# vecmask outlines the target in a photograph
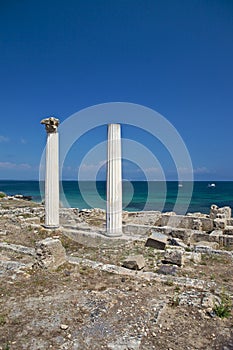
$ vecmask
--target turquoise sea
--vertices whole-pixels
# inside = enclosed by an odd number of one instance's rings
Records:
[[[209,187],[209,182],[197,182],[193,183],[193,191],[191,191],[192,187],[192,183],[184,182],[179,185],[177,181],[161,182],[152,182],[134,181],[132,182],[123,182],[123,205],[124,209],[130,211],[153,210],[170,211],[174,210],[178,213],[191,212],[196,212],[209,213],[211,204],[215,204],[219,206],[229,205],[233,210],[233,182],[225,182],[215,181],[215,187]],[[91,182],[63,181],[60,186],[61,190],[61,202],[64,207],[75,207],[81,209],[95,207],[105,208],[106,190],[106,181]],[[43,183],[40,184],[38,181],[16,181],[0,180],[0,190],[10,195],[20,194],[32,196],[33,201],[40,202],[43,198]]]

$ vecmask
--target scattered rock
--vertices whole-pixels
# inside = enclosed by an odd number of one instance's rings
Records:
[[[152,232],[152,234],[147,240],[145,244],[146,247],[152,247],[152,248],[164,250],[166,247],[168,240],[167,236],[161,233],[157,232]]]
[[[202,223],[201,219],[195,219],[194,218],[193,223],[192,229],[195,230],[202,230]]]
[[[218,297],[211,293],[202,291],[202,292],[195,290],[187,290],[182,293],[178,296],[179,300],[179,305],[184,305],[191,306],[202,307],[205,309],[212,309],[217,302],[218,304],[220,300],[219,297]]]
[[[193,252],[185,252],[184,255],[184,261],[186,262],[191,261],[196,264],[199,264],[202,260],[202,258],[201,253]]]
[[[169,240],[168,238],[169,245],[174,246],[183,247],[181,248],[187,249],[188,247],[181,239],[177,238],[170,238]]]
[[[183,250],[179,249],[174,250],[168,249],[165,253],[164,257],[162,261],[163,263],[168,264],[174,264],[179,266],[183,266],[184,262],[184,254]]]
[[[61,324],[60,327],[62,330],[66,330],[70,327],[69,326],[65,324]]]
[[[15,197],[13,198],[20,199],[30,201],[32,200],[32,196],[20,195],[22,194],[17,194],[13,196]]]
[[[157,271],[155,271],[159,274],[170,275],[175,276],[177,272],[177,266],[171,265],[161,265]]]
[[[233,235],[233,226],[226,226],[224,230],[224,234],[227,235]]]
[[[43,240],[36,243],[36,259],[35,266],[48,269],[53,270],[57,268],[66,262],[66,252],[59,239],[47,238]]]
[[[196,247],[208,247],[213,249],[217,249],[219,248],[219,244],[216,242],[211,242],[201,241],[193,245]]]
[[[221,218],[230,219],[231,217],[231,208],[228,206],[227,206],[220,208],[216,205],[212,205],[210,211],[210,215],[209,215],[211,219]]]
[[[226,219],[222,218],[218,218],[214,219],[214,227],[218,230],[224,230],[226,226]]]
[[[114,344],[113,342],[108,344],[108,349],[115,350],[139,350],[141,342],[141,341],[142,340],[133,338],[134,339],[128,339],[117,340]]]
[[[135,270],[140,270],[145,267],[145,261],[143,255],[129,255],[125,260],[122,265],[124,267]]]

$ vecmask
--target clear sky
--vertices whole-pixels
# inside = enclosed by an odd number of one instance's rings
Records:
[[[38,179],[38,169],[45,141],[44,127],[40,125],[40,120],[49,115],[55,115],[62,121],[81,109],[97,104],[109,102],[130,102],[146,106],[155,110],[165,117],[176,129],[183,139],[189,151],[193,164],[195,180],[233,180],[233,1],[229,0],[52,0],[0,0],[0,179]],[[75,178],[82,158],[96,144],[106,139],[106,127],[100,127],[89,132],[76,142],[66,159],[63,178]],[[148,148],[157,156],[168,180],[173,178],[174,167],[166,151],[158,148],[158,142],[144,131],[122,125],[123,136],[136,141]],[[129,162],[125,162],[125,177],[131,177],[137,173],[138,179],[145,177]],[[90,173],[93,164],[84,164]]]

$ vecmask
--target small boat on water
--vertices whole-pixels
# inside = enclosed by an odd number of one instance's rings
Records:
[[[207,187],[214,188],[216,187],[216,184],[214,183],[212,183],[207,185],[209,186]]]

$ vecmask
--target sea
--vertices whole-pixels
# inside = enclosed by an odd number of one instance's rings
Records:
[[[123,209],[129,211],[158,210],[164,212],[174,211],[178,214],[183,214],[197,212],[208,214],[213,203],[220,207],[225,206],[230,206],[233,210],[233,181],[218,181],[211,183],[204,181],[200,181],[192,183],[188,182],[184,182],[180,183],[176,181],[159,182],[133,181],[123,181],[122,190],[123,188]],[[106,208],[106,181],[62,181],[60,184],[60,205],[63,207],[69,207],[83,209],[94,208]],[[36,202],[40,202],[44,200],[44,183],[37,181],[16,181],[0,180],[0,191],[4,192],[8,195],[23,194],[21,195],[32,196],[32,200]]]

